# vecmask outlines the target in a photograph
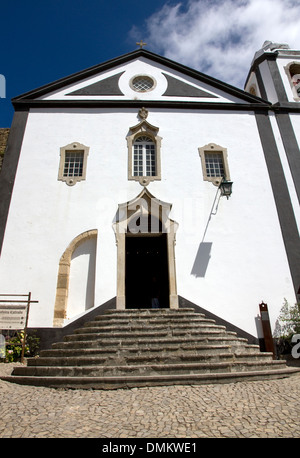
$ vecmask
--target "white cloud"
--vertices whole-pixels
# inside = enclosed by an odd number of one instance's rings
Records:
[[[300,9],[300,4],[298,0],[189,0],[175,4],[165,4],[163,8],[149,17],[143,29],[143,38],[148,44],[148,49],[215,77],[235,86],[242,87],[248,73],[255,52],[261,48],[263,43],[268,40],[278,43],[288,43],[291,48],[300,48],[300,29],[299,25]],[[141,37],[141,31],[134,26],[132,34]]]

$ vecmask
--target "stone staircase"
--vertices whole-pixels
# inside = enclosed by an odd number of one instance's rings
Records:
[[[63,342],[53,344],[51,350],[43,350],[38,358],[29,358],[26,366],[15,367],[11,376],[2,377],[2,380],[23,384],[56,388],[101,389],[131,388],[145,386],[221,383],[250,380],[259,380],[285,377],[300,372],[300,368],[287,367],[283,361],[275,361],[271,353],[262,353],[257,345],[250,345],[246,339],[238,337],[236,333],[227,331],[225,326],[218,326],[214,320],[206,318],[204,314],[197,313],[192,309],[185,308],[176,310],[167,309],[153,310],[127,310],[121,311],[111,310],[105,312],[64,338]]]

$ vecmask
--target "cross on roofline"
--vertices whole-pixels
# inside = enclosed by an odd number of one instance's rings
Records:
[[[136,44],[140,46],[140,48],[144,48],[142,47],[148,44],[146,43],[141,40],[140,42],[136,42]]]

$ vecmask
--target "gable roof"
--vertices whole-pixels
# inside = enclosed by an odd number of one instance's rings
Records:
[[[253,109],[258,110],[263,108],[265,109],[271,105],[269,102],[205,74],[169,59],[144,49],[139,49],[63,78],[20,95],[11,100],[16,109],[28,109],[34,107],[103,107],[139,107],[146,103],[148,107],[156,106],[186,108],[194,107],[201,108]],[[100,82],[96,82],[78,90],[72,91],[65,95],[75,95],[80,97],[70,99],[58,100],[44,98],[49,94],[63,89],[97,75],[115,69],[138,58],[144,58],[194,80],[237,99],[238,103],[230,103],[207,100],[215,98],[214,95],[192,86],[188,90],[186,83],[162,72],[168,81],[168,91],[164,95],[173,95],[175,86],[179,100],[128,100],[117,100],[112,98],[104,100],[91,100],[90,96],[106,91],[105,95],[120,95],[115,88],[113,94],[108,94],[112,86],[108,83],[114,82],[116,89],[117,78],[123,73],[121,72]],[[184,94],[188,96],[188,100],[179,99]],[[200,101],[201,97],[205,98],[205,101]]]

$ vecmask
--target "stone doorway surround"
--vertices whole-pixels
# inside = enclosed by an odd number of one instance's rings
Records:
[[[170,309],[179,309],[178,300],[176,279],[175,250],[176,232],[178,228],[178,223],[170,219],[169,215],[172,205],[161,201],[156,198],[145,188],[137,197],[130,201],[119,205],[117,213],[113,225],[113,229],[115,233],[117,249],[117,286],[116,309],[126,309],[126,293],[125,289],[126,269],[126,253],[125,246],[126,236],[129,230],[131,236],[137,235],[138,236],[145,235],[149,236],[157,234],[161,232],[167,234],[167,252],[168,268],[169,290],[169,305]],[[140,221],[150,221],[150,233],[148,224],[144,225]]]

